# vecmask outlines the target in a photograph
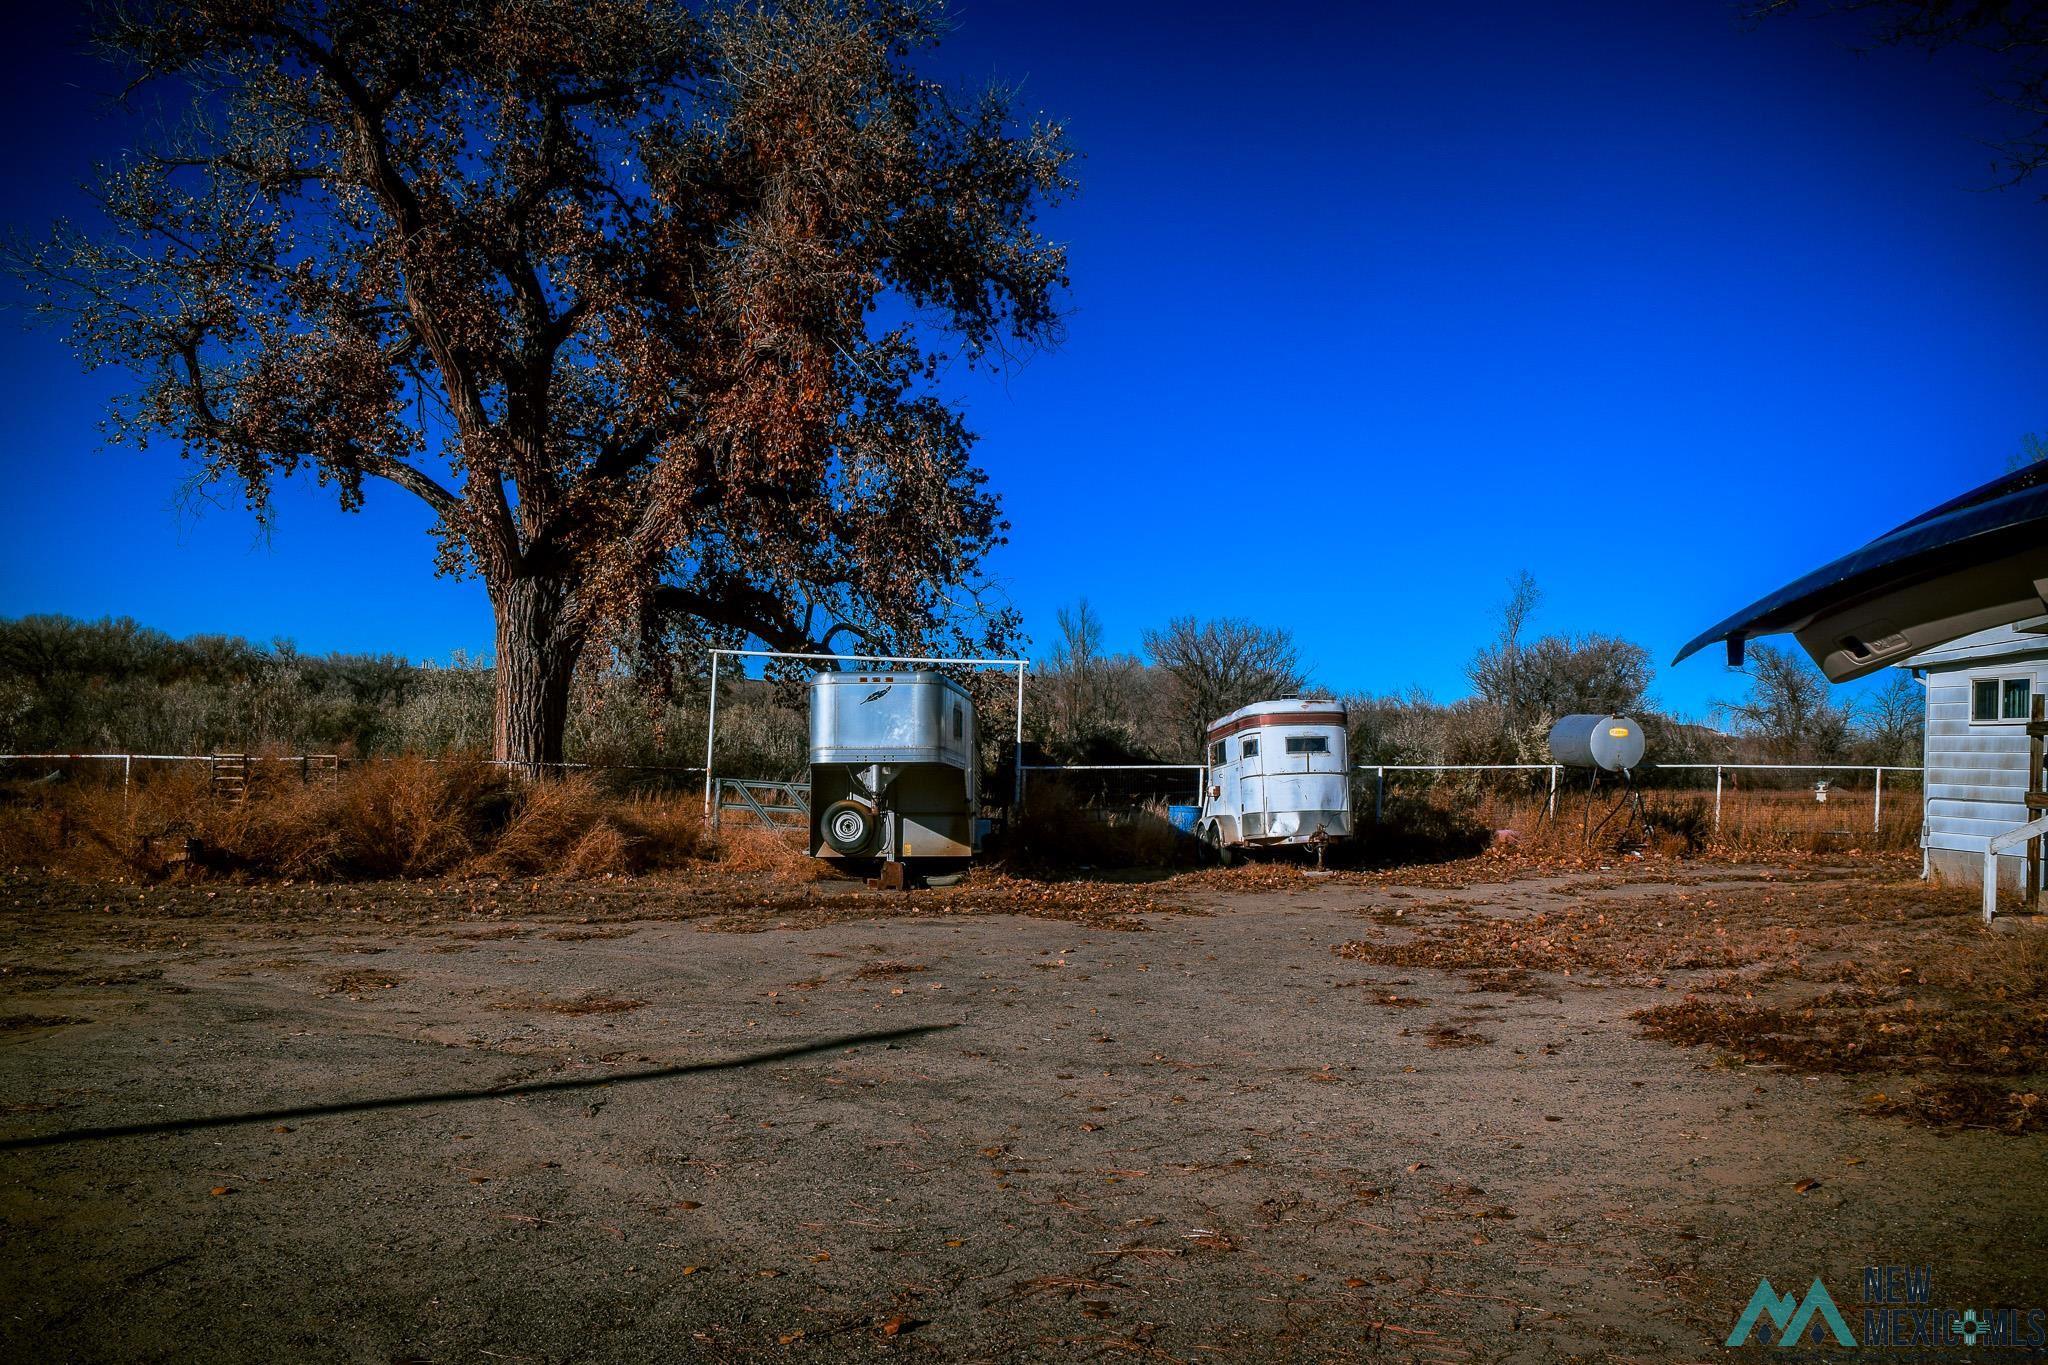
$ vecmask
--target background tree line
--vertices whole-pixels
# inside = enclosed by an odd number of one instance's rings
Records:
[[[1669,713],[1651,693],[1656,671],[1645,646],[1599,633],[1531,634],[1541,592],[1527,573],[1518,575],[1498,612],[1496,634],[1468,662],[1469,695],[1442,702],[1418,687],[1397,693],[1336,693],[1313,684],[1289,632],[1243,620],[1179,618],[1144,634],[1141,655],[1107,651],[1104,624],[1085,599],[1057,613],[1057,641],[1036,670],[1027,717],[1027,736],[1051,762],[1199,762],[1206,724],[1248,702],[1286,695],[1330,696],[1350,712],[1353,762],[1360,765],[1548,763],[1548,729],[1562,715],[1583,712],[1632,714],[1645,724],[1653,758],[1665,762],[1842,762],[1917,765],[1925,710],[1918,683],[1894,672],[1880,690],[1860,700],[1843,699],[1798,650],[1752,645],[1737,695],[1715,704],[1711,725]]]
[[[1496,633],[1468,662],[1469,694],[1443,701],[1422,690],[1338,695],[1315,685],[1289,632],[1239,619],[1176,618],[1143,634],[1141,654],[1109,651],[1104,621],[1084,599],[1058,613],[1053,644],[1033,668],[1024,726],[1034,762],[1091,763],[1197,763],[1208,722],[1251,701],[1290,695],[1332,696],[1350,709],[1355,763],[1547,763],[1546,732],[1557,717],[1577,711],[1633,713],[1647,726],[1653,758],[1663,761],[1918,763],[1924,707],[1918,685],[1902,673],[1860,700],[1844,700],[1796,650],[1752,645],[1740,693],[1715,707],[1716,728],[1669,713],[1652,696],[1655,670],[1644,646],[1602,634],[1533,634],[1530,624],[1541,596],[1524,574],[1498,612]],[[359,756],[491,751],[495,678],[489,662],[457,655],[447,665],[419,664],[391,655],[302,653],[289,643],[203,635],[180,639],[129,621],[32,616],[0,622],[0,749],[9,752],[327,752]],[[598,765],[694,766],[702,761],[707,683],[700,671],[655,694],[626,671],[579,678],[566,721],[565,758]],[[721,685],[720,769],[752,776],[797,776],[803,764],[807,727],[800,684],[728,679]],[[1008,735],[1008,679],[976,680],[991,760]]]
[[[302,653],[286,640],[265,646],[237,637],[202,635],[179,639],[124,619],[84,622],[54,615],[0,621],[0,748],[7,752],[334,753],[347,757],[492,752],[495,688],[490,662],[457,654],[445,665],[414,663],[392,655]],[[705,729],[704,680],[652,695],[630,675],[608,674],[578,679],[566,724],[568,761],[607,765],[700,765]],[[742,772],[784,776],[790,752],[802,756],[803,718],[782,687],[740,680],[721,687],[721,750]]]

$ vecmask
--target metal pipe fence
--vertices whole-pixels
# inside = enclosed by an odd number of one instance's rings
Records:
[[[204,763],[216,774],[224,759],[244,763],[297,764],[304,772],[311,764],[330,763],[338,767],[379,761],[383,756],[343,760],[334,754],[265,755],[116,753],[0,753],[0,765],[23,762],[120,762],[124,802],[133,788],[136,763]],[[556,771],[701,773],[705,769],[696,765],[604,764],[562,761],[531,763],[491,759],[472,759],[486,765],[526,771],[544,769]],[[413,756],[428,764],[444,761],[440,756]]]
[[[1375,764],[1373,768],[1375,776],[1374,822],[1380,823],[1384,821],[1385,775],[1389,772],[1477,772],[1544,771],[1548,773],[1548,787],[1545,805],[1547,815],[1555,816],[1560,774],[1563,764],[1506,764],[1496,765],[1452,764],[1440,765],[1418,764]]]
[[[1872,832],[1883,831],[1884,774],[1922,774],[1922,768],[1910,765],[1793,764],[1743,763],[1682,763],[1678,764],[1645,764],[1640,771],[1673,772],[1710,771],[1714,773],[1713,831],[1718,835],[1722,830],[1728,772],[1836,772],[1872,775]],[[1374,822],[1384,822],[1387,773],[1493,773],[1534,772],[1548,774],[1543,798],[1547,816],[1555,817],[1565,765],[1553,764],[1359,764],[1352,769],[1356,775],[1374,774]],[[1047,773],[1105,771],[1193,771],[1201,774],[1196,797],[1198,806],[1207,784],[1207,765],[1187,764],[1029,764],[1027,771]]]
[[[1871,830],[1882,832],[1885,803],[1885,774],[1923,774],[1922,767],[1907,765],[1727,763],[1644,764],[1644,771],[1714,773],[1712,830],[1721,833],[1730,773],[1827,773],[1868,774],[1871,779]],[[1354,775],[1374,774],[1374,822],[1384,822],[1388,773],[1546,773],[1545,813],[1554,817],[1565,766],[1557,764],[1363,764],[1353,767]],[[137,763],[204,763],[216,770],[224,755],[166,754],[115,752],[0,754],[0,765],[24,762],[87,762],[120,764],[124,801],[133,786]],[[1148,772],[1196,774],[1195,804],[1200,805],[1208,784],[1206,764],[1019,764],[1016,783],[1021,792],[1024,773]],[[526,764],[500,760],[475,760],[503,767],[567,771],[705,774],[708,782],[714,780],[704,765],[565,762]],[[287,764],[342,763],[332,754],[239,755],[244,763]],[[374,758],[347,760],[351,765],[378,761]]]
[[[1020,772],[1152,772],[1191,771],[1198,774],[1195,804],[1200,804],[1208,770],[1204,764],[1026,764],[1021,766]]]
[[[1725,774],[1732,771],[1821,772],[1868,773],[1872,775],[1872,832],[1881,832],[1883,823],[1884,774],[1888,772],[1923,774],[1920,766],[1896,765],[1711,763],[1649,765],[1665,771],[1693,770],[1714,772],[1714,805],[1713,826],[1717,834],[1722,827]]]

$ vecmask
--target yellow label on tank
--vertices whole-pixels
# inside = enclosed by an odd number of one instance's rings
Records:
[[[1611,727],[1608,732],[1611,737],[1623,738],[1628,736],[1630,732],[1626,727]]]

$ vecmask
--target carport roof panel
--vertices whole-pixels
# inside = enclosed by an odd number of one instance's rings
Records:
[[[2018,558],[2029,572],[2048,575],[2048,462],[2036,462],[1940,505],[1732,615],[1687,644],[1672,662],[1680,662],[1711,643],[1802,629],[1816,620],[1909,588],[1932,589],[1947,615],[1960,617],[1985,584],[1965,577],[2001,560]],[[1981,621],[1967,627],[1912,640],[1917,652],[1985,627]],[[1829,675],[1839,682],[1893,662],[1889,654],[1867,665],[1829,667]],[[1929,630],[1928,619],[1896,621],[1899,631]],[[2009,617],[2014,621],[2040,613],[2039,602]],[[1944,579],[1954,591],[1943,593]]]

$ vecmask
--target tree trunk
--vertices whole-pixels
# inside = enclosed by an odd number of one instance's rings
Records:
[[[581,645],[580,637],[565,625],[568,591],[559,580],[523,576],[492,593],[496,622],[494,758],[522,767],[532,776],[541,775],[545,765],[561,763],[571,685]]]

